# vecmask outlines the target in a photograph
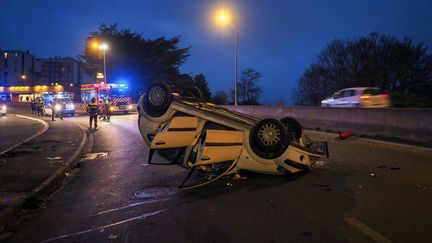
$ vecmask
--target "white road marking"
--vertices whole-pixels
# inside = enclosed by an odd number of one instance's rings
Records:
[[[139,219],[143,219],[160,213],[166,211],[166,209],[162,209],[154,212],[148,213],[135,217],[124,220],[107,225],[102,226],[95,228],[90,229],[70,234],[60,236],[46,240],[39,242],[42,243],[49,242],[57,240],[62,239],[73,236],[75,236],[92,232],[111,227]]]
[[[115,208],[99,212],[91,216],[94,216],[103,214],[112,212],[117,211],[128,208],[142,205],[154,203],[158,202],[172,200],[169,198],[164,198],[166,199],[151,200],[135,203],[124,206],[117,208]]]
[[[369,227],[358,220],[352,217],[347,217],[349,218],[344,218],[345,222],[362,233],[363,234],[372,239],[376,242],[381,243],[393,243],[393,242],[378,232]]]

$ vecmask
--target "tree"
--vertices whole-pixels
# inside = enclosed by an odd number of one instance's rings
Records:
[[[107,42],[110,50],[106,51],[107,74],[109,83],[124,79],[129,80],[129,86],[138,92],[153,82],[178,82],[184,80],[184,76],[179,72],[179,68],[189,55],[189,48],[179,48],[180,37],[175,37],[168,39],[161,37],[153,40],[144,38],[143,36],[127,29],[123,30],[118,30],[117,24],[109,25],[101,24],[98,31],[90,33],[86,40],[85,49],[80,57],[89,70],[94,73],[103,71],[101,56],[101,52],[94,48],[93,43]]]
[[[432,75],[431,55],[427,55],[427,48],[421,44],[414,44],[412,40],[405,37],[402,41],[388,35],[383,35],[373,32],[366,36],[362,36],[354,39],[342,40],[333,40],[325,47],[310,66],[297,81],[297,87],[294,94],[298,105],[318,105],[320,101],[340,89],[357,86],[376,86],[381,88],[396,98],[393,101],[397,102],[397,97],[425,96],[419,93],[419,87],[431,87]],[[432,99],[428,102],[432,103]]]
[[[239,103],[247,105],[254,105],[259,104],[258,100],[261,98],[264,92],[262,88],[257,85],[257,82],[262,78],[262,74],[255,70],[251,68],[248,68],[241,72],[241,76],[240,81],[238,84],[238,95]]]
[[[212,96],[209,86],[208,82],[205,77],[202,73],[199,74],[194,76],[193,82],[194,86],[195,86],[200,89],[203,95],[203,99],[207,101],[210,101]]]
[[[227,105],[229,103],[228,99],[228,95],[223,91],[218,91],[216,92],[215,92],[212,98],[212,101],[216,104],[223,105]]]

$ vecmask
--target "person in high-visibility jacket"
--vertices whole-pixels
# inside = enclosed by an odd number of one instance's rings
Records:
[[[91,100],[91,101],[87,106],[87,111],[89,114],[89,121],[90,129],[92,126],[92,122],[94,119],[95,128],[97,128],[97,117],[99,110],[99,105],[96,101],[96,99],[94,96]]]
[[[108,99],[105,99],[105,105],[106,119],[109,123],[110,120],[111,114],[112,109],[114,108],[113,105],[113,104],[110,98],[106,98]]]

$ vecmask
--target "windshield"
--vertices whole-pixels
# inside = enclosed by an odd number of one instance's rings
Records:
[[[378,88],[374,88],[372,89],[368,89],[364,90],[364,94],[374,95],[378,95],[383,94],[382,90]]]

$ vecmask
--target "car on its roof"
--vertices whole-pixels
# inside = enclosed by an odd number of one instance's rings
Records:
[[[383,92],[380,88],[376,87],[355,87],[351,88],[348,88],[337,91],[332,96],[321,101],[321,107],[351,107],[374,108],[386,108],[390,107],[390,95]]]
[[[241,170],[270,174],[289,174],[299,172],[308,168],[316,162],[328,156],[327,143],[322,141],[314,141],[302,135],[302,129],[300,123],[292,117],[286,117],[280,120],[269,118],[264,119],[232,111],[220,106],[203,101],[201,93],[196,87],[189,87],[178,93],[173,93],[170,86],[164,83],[155,83],[149,87],[139,100],[137,108],[139,115],[138,122],[139,130],[145,142],[150,147],[149,158],[149,164],[179,164],[190,171],[179,188],[191,188],[207,184],[220,178],[225,175],[234,174]],[[154,154],[158,154],[155,159]]]

